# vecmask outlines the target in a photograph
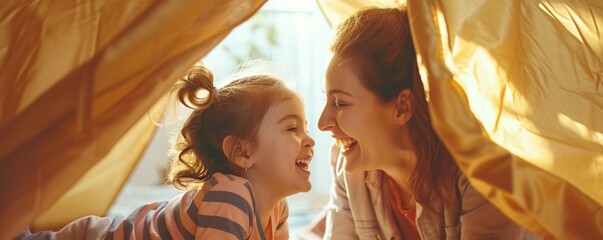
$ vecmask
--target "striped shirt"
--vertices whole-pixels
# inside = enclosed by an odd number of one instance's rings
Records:
[[[285,199],[281,200],[275,207],[272,213],[266,230],[263,230],[256,202],[251,185],[246,179],[232,175],[216,173],[199,188],[190,190],[166,202],[156,202],[139,207],[123,220],[104,217],[89,216],[76,220],[57,232],[22,233],[17,239],[181,239],[210,239],[231,240],[248,239],[252,240],[277,239],[288,239],[289,235],[287,222],[288,208]]]

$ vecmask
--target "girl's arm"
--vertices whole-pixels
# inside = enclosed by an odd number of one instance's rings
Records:
[[[109,229],[115,221],[112,219],[107,217],[87,216],[76,220],[70,223],[57,232],[49,231],[41,231],[32,233],[29,228],[25,228],[15,239],[104,239]]]
[[[220,175],[212,178],[206,182],[201,190],[190,190],[179,196],[175,197],[171,201],[156,202],[141,206],[124,219],[113,219],[106,217],[89,216],[81,218],[72,222],[57,232],[43,231],[32,233],[28,229],[24,229],[17,239],[103,239],[107,236],[112,239],[143,239],[152,238],[217,239],[232,240],[246,239],[253,234],[257,234],[255,207],[252,200],[251,187],[248,182],[237,181],[224,175]]]

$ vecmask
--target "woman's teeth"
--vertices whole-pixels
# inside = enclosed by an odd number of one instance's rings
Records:
[[[358,142],[354,139],[339,139],[340,145],[341,146],[342,146],[344,151],[346,151],[355,145]]]

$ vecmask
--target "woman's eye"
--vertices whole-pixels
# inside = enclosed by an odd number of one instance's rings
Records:
[[[335,100],[333,104],[333,105],[335,108],[340,109],[344,107],[346,105],[342,103],[336,100]]]

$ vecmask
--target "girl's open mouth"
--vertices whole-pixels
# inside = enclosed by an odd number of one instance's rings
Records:
[[[311,161],[311,157],[306,157],[308,158],[298,159],[295,162],[295,163],[297,167],[305,171],[309,171],[308,169],[310,161]]]

